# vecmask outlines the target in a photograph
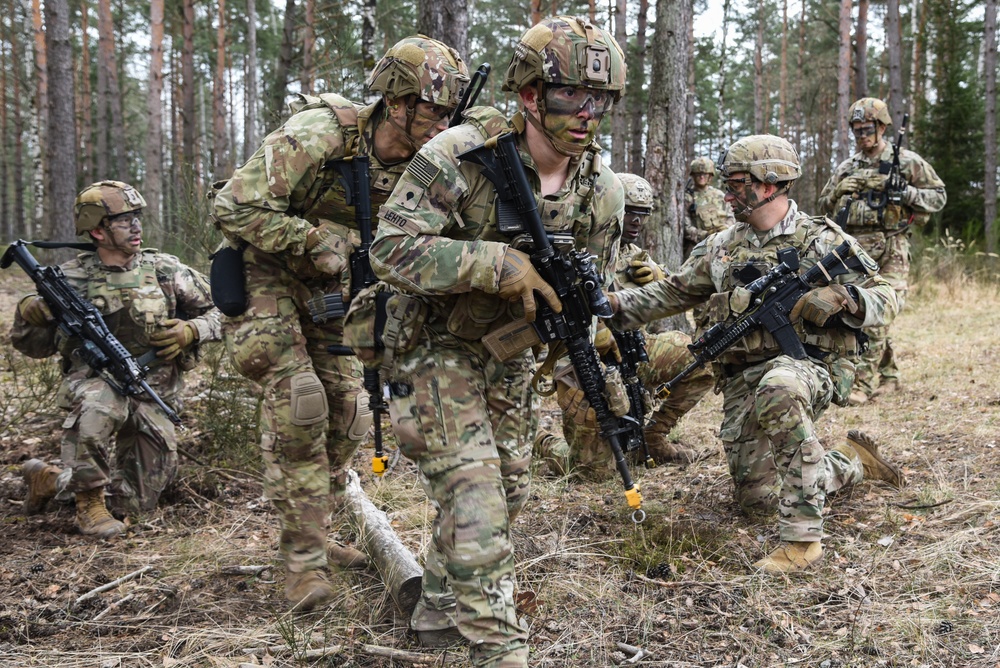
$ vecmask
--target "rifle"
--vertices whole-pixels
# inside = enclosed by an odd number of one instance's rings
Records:
[[[901,173],[900,156],[901,145],[905,139],[907,126],[909,119],[909,114],[904,114],[893,150],[893,158],[891,162],[881,162],[879,166],[879,173],[887,176],[883,189],[879,191],[868,190],[857,193],[838,211],[835,222],[842,228],[848,221],[850,209],[856,201],[863,200],[869,208],[877,213],[879,225],[882,224],[886,207],[891,204],[897,206],[902,203],[902,195],[906,188],[907,184]],[[913,220],[913,215],[906,221],[901,223],[896,230],[891,232],[886,236],[894,236],[906,230]]]
[[[369,155],[356,155],[349,160],[340,160],[332,163],[338,170],[345,185],[347,204],[355,207],[355,217],[362,243],[352,253],[350,258],[351,272],[350,297],[354,298],[365,288],[375,284],[377,280],[370,263],[370,248],[373,241],[369,165]],[[369,407],[372,411],[374,427],[374,453],[372,461],[372,471],[381,477],[386,469],[389,457],[384,453],[381,426],[381,416],[389,409],[383,398],[382,385],[378,369],[364,368],[363,386],[369,397]],[[327,350],[334,355],[354,355],[353,351],[344,345],[330,345]],[[340,302],[339,317],[345,315],[345,307],[339,294],[323,296],[329,302]]]
[[[483,145],[458,155],[459,159],[480,165],[485,176],[494,184],[497,194],[497,228],[505,233],[528,232],[535,246],[530,258],[535,269],[556,292],[563,306],[563,312],[556,314],[544,300],[539,305],[534,327],[542,342],[561,340],[566,347],[581,388],[596,415],[601,435],[612,451],[617,469],[622,479],[627,503],[634,509],[632,520],[639,524],[646,516],[641,507],[642,498],[638,487],[633,481],[622,451],[621,438],[624,432],[620,420],[610,409],[604,394],[605,376],[598,354],[590,337],[592,317],[610,318],[613,314],[608,301],[601,288],[601,281],[592,257],[583,251],[571,250],[565,254],[557,253],[538,213],[538,205],[516,146],[516,133],[508,132],[490,139]]]
[[[11,244],[0,259],[0,269],[5,269],[16,262],[34,282],[39,294],[47,304],[60,330],[68,337],[80,339],[83,344],[71,353],[93,369],[121,396],[133,396],[146,393],[175,425],[182,425],[179,417],[156,393],[145,380],[149,368],[140,363],[111,332],[96,307],[81,297],[68,283],[60,266],[41,266],[27,250],[27,245],[45,248],[69,247],[86,250],[95,248],[90,244],[70,244],[55,242],[28,242],[19,240]]]
[[[620,418],[623,422],[621,426],[629,428],[625,433],[625,452],[639,451],[646,468],[655,468],[656,464],[649,453],[644,432],[646,412],[643,386],[638,376],[638,364],[650,361],[645,346],[645,338],[641,330],[637,329],[621,331],[611,327],[622,360],[618,362],[612,354],[605,356],[604,362],[610,366],[618,366],[621,377],[625,387],[630,406],[627,416],[629,419]]]
[[[466,110],[474,105],[491,71],[491,65],[488,63],[483,63],[477,68],[452,115],[449,124],[449,128],[457,126],[463,122],[463,115]]]
[[[748,307],[732,324],[716,323],[688,346],[696,359],[675,377],[657,388],[657,397],[666,399],[674,387],[695,370],[716,359],[729,348],[754,330],[763,327],[776,339],[783,353],[797,359],[806,359],[807,352],[787,316],[801,296],[813,289],[813,285],[822,279],[828,281],[837,276],[865,269],[865,265],[855,252],[855,247],[845,241],[802,275],[798,275],[799,259],[797,249],[790,247],[778,251],[779,264],[746,286],[751,298]]]

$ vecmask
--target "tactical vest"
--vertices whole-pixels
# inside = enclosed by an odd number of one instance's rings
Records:
[[[800,218],[792,235],[772,240],[762,248],[753,248],[744,240],[755,232],[748,226],[744,226],[724,243],[726,262],[713,268],[713,273],[721,271],[721,283],[719,292],[711,297],[708,303],[708,315],[711,322],[731,322],[747,307],[745,291],[735,290],[745,286],[778,264],[776,251],[792,246],[798,250],[802,265],[800,272],[808,270],[818,259],[814,246],[821,233],[830,228],[841,231],[824,217]],[[811,356],[831,362],[838,357],[856,358],[858,344],[854,331],[845,327],[818,327],[808,322],[800,321],[793,324],[797,334]],[[758,328],[728,349],[718,360],[721,364],[741,366],[756,363],[782,354],[781,348],[771,334],[762,328]]]
[[[889,231],[896,230],[900,221],[908,214],[909,208],[898,204],[886,203],[880,214],[879,209],[868,206],[867,190],[857,194],[862,196],[856,199],[849,195],[844,195],[839,198],[836,209],[838,222],[840,222],[839,213],[844,206],[849,206],[848,215],[843,224],[844,229],[851,235],[872,232],[876,230]],[[888,173],[892,163],[880,159],[876,164],[866,167],[856,165],[841,177],[857,176],[865,180]],[[884,193],[873,193],[872,202],[878,205]]]

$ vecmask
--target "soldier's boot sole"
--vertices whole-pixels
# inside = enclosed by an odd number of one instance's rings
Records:
[[[38,514],[44,511],[48,503],[57,494],[56,480],[61,472],[59,468],[37,459],[30,459],[22,465],[22,475],[28,491],[23,507],[25,514],[29,515]]]
[[[753,568],[766,573],[782,574],[802,571],[823,560],[823,551],[820,541],[815,542],[790,542],[777,548],[764,558],[754,563]]]
[[[905,485],[905,478],[899,467],[886,460],[879,452],[878,446],[869,436],[858,430],[849,430],[847,437],[847,442],[858,454],[862,462],[865,479],[884,481],[898,489],[902,489]]]

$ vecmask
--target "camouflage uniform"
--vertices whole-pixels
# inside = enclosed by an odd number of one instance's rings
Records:
[[[346,468],[372,425],[372,414],[361,386],[363,371],[356,357],[330,354],[328,346],[343,344],[343,319],[314,323],[307,301],[328,294],[350,295],[349,254],[360,242],[353,206],[348,206],[344,184],[332,163],[359,154],[369,155],[372,209],[384,203],[406,167],[406,161],[383,165],[373,148],[375,131],[386,120],[384,99],[364,109],[333,93],[317,97],[301,96],[286,123],[265,138],[262,145],[215,196],[215,219],[231,245],[242,248],[248,307],[243,315],[224,319],[225,340],[237,370],[261,387],[265,396],[260,420],[265,492],[278,511],[282,528],[279,548],[289,574],[315,572],[327,566],[326,546],[331,512],[341,505],[346,483]],[[430,82],[425,90],[408,91],[420,98],[454,108],[460,92],[455,84],[468,72],[456,53],[450,50],[455,77],[434,76],[444,67],[437,59],[446,46],[422,37],[403,39],[377,66],[371,77],[376,79],[395,63],[399,50],[417,51],[416,61]],[[338,276],[327,273],[307,246],[307,235],[317,227],[331,234],[331,245],[345,268]],[[431,41],[435,49],[417,46]]]
[[[735,224],[732,209],[724,199],[725,195],[722,191],[710,185],[701,190],[692,183],[685,191],[684,202],[687,215],[684,230],[684,258],[689,256],[693,247],[711,234],[721,231]],[[709,158],[696,158],[692,163],[690,170],[691,175],[703,173],[715,176],[715,166]]]
[[[60,353],[65,377],[59,393],[59,405],[70,412],[63,423],[62,460],[72,473],[59,478],[60,491],[75,493],[110,486],[113,507],[125,513],[152,512],[164,488],[173,479],[177,465],[175,427],[146,395],[123,397],[72,352],[82,343],[66,337],[54,324],[42,328],[28,324],[17,311],[11,335],[14,347],[30,357],[41,358]],[[61,266],[70,286],[99,310],[115,337],[137,358],[150,351],[149,337],[166,319],[184,318],[197,329],[199,342],[220,339],[219,313],[213,307],[205,277],[181,263],[176,257],[145,248],[126,268],[104,265],[95,252],[85,252]],[[167,363],[159,359],[151,363],[147,381],[154,391],[175,409],[180,409],[183,374],[197,363],[194,351],[187,351]],[[116,445],[113,453],[109,450],[112,438]]]
[[[799,361],[783,354],[775,339],[764,329],[754,330],[717,359],[718,384],[724,399],[721,435],[738,503],[749,512],[778,509],[780,539],[790,542],[814,542],[822,539],[822,512],[827,494],[863,478],[862,462],[835,448],[826,452],[815,434],[814,423],[831,402],[844,403],[851,388],[857,347],[855,328],[888,323],[898,310],[892,286],[872,268],[867,276],[851,274],[836,277],[835,283],[851,285],[864,309],[863,320],[844,311],[839,317],[844,326],[819,327],[803,319],[792,324],[811,357]],[[783,219],[764,232],[743,221],[698,245],[679,271],[663,280],[636,290],[618,292],[620,323],[627,328],[682,311],[707,299],[710,322],[727,323],[748,306],[741,288],[776,264],[777,250],[789,247],[797,248],[803,272],[849,237],[826,218],[812,218],[799,211],[791,199]],[[742,200],[737,217],[746,216],[784,192],[801,171],[792,146],[780,138],[765,135],[743,138],[730,147],[726,157],[729,173],[749,172],[750,178],[779,186],[769,200],[756,203]]]
[[[872,190],[878,197],[884,189],[886,176],[879,173],[881,167],[887,168],[893,161],[893,146],[887,142],[877,156],[869,157],[860,150],[838,166],[820,194],[819,203],[822,210],[831,215],[835,214],[844,230],[853,236],[879,265],[881,274],[895,288],[900,308],[904,306],[907,291],[910,262],[910,231],[899,232],[900,224],[923,225],[929,220],[930,214],[942,210],[946,203],[945,185],[930,165],[914,152],[906,149],[900,149],[900,170],[907,187],[900,205],[888,204],[881,217],[867,203],[866,192]],[[869,344],[857,367],[856,387],[870,397],[883,381],[898,381],[898,372],[888,326],[866,328]],[[874,114],[884,110],[885,104],[873,98],[864,98],[852,105],[852,112],[859,111],[857,120],[874,120]],[[857,177],[866,182],[860,191],[838,193],[838,184],[850,177]],[[846,221],[840,221],[840,212],[845,206],[849,207]],[[882,119],[889,121],[887,111]]]
[[[524,318],[523,304],[500,298],[501,276],[511,239],[497,230],[494,186],[472,162],[460,162],[455,156],[483,144],[485,138],[516,129],[520,155],[536,196],[542,190],[536,167],[524,139],[525,118],[519,113],[509,121],[490,108],[467,113],[467,123],[436,136],[415,156],[379,216],[380,224],[372,250],[372,265],[378,277],[425,305],[427,319],[412,350],[398,352],[389,375],[394,397],[390,407],[393,427],[404,453],[418,464],[428,496],[438,508],[425,566],[422,597],[410,622],[415,631],[455,626],[470,643],[473,666],[505,667],[527,666],[526,631],[516,617],[514,559],[509,527],[527,499],[532,436],[530,381],[533,361],[529,350],[502,364],[489,354],[480,339],[491,331]],[[568,176],[558,191],[537,201],[547,231],[572,233],[576,246],[596,256],[599,269],[610,268],[620,233],[623,208],[622,189],[611,171],[601,166],[599,147],[591,143],[569,162]],[[612,43],[612,84],[624,86],[624,64],[612,37],[579,19],[547,18],[523,35],[509,70],[505,88],[518,91],[535,80],[511,76],[527,58],[554,69],[574,61],[572,39],[584,42],[583,33],[604,42],[587,51],[607,58]],[[567,34],[580,28],[579,38],[567,38]],[[550,60],[538,55],[542,51],[555,55]]]

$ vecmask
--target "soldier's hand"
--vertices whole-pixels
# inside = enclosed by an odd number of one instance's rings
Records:
[[[845,195],[850,195],[861,191],[865,189],[866,179],[860,176],[853,175],[846,177],[836,184],[834,195],[838,198]]]
[[[556,313],[561,313],[562,305],[557,295],[552,287],[542,279],[532,265],[528,254],[509,247],[505,250],[498,289],[498,296],[509,301],[522,300],[526,320],[532,323],[535,319],[537,310],[534,293],[538,292]]]
[[[630,267],[628,271],[628,275],[634,283],[641,285],[662,280],[665,278],[665,274],[660,266],[651,260],[643,260],[635,259],[630,262]]]
[[[610,352],[619,363],[623,360],[615,338],[612,331],[604,323],[599,321],[594,339],[594,343],[599,355],[603,360]]]
[[[162,322],[162,328],[150,335],[150,343],[155,347],[159,348],[156,355],[166,361],[174,360],[185,349],[192,345],[199,337],[197,329],[190,321],[175,319],[169,319]]]
[[[790,321],[794,322],[801,318],[819,326],[826,326],[831,318],[845,311],[851,314],[856,314],[859,310],[859,304],[851,295],[845,286],[838,284],[813,289],[799,299],[793,307],[789,315]]]
[[[353,249],[348,239],[335,233],[326,224],[322,224],[309,230],[306,237],[306,250],[316,269],[325,274],[339,277],[343,282],[343,277],[349,268],[349,256]]]
[[[583,390],[559,383],[557,390],[557,400],[560,408],[566,416],[578,425],[596,428],[597,424],[596,413],[589,403]]]
[[[55,320],[48,306],[42,297],[35,295],[30,295],[21,299],[18,305],[18,310],[22,318],[30,325],[36,327],[46,327]]]
[[[885,189],[888,176],[887,174],[874,173],[867,177],[863,190],[869,190],[877,192],[880,192]]]

